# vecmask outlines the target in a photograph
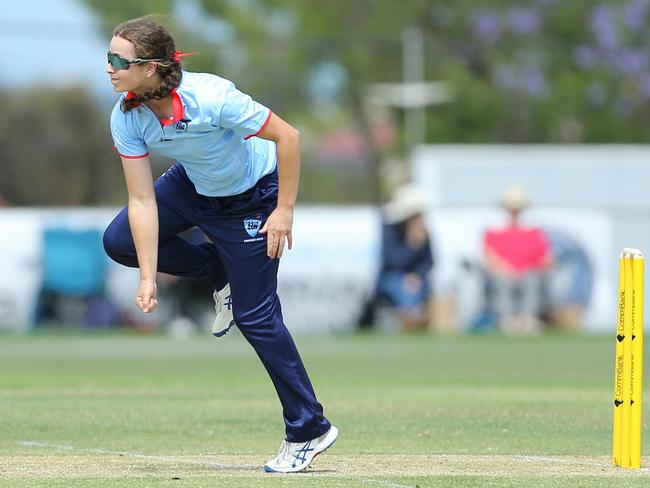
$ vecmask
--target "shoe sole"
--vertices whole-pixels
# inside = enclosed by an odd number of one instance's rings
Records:
[[[217,337],[221,337],[228,333],[231,327],[233,327],[235,324],[234,320],[231,320],[230,324],[226,328],[221,330],[221,331],[216,332],[212,332],[213,336]]]
[[[310,458],[302,465],[293,469],[284,471],[275,470],[265,465],[263,470],[268,473],[296,473],[305,470],[318,455],[324,452],[334,444],[338,437],[339,432],[338,427],[332,426],[324,440],[315,447],[313,456]]]

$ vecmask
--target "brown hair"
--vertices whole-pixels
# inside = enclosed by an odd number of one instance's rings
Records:
[[[161,25],[147,16],[125,21],[114,28],[113,35],[128,40],[134,45],[136,57],[142,59],[161,59],[165,61],[156,61],[156,69],[162,80],[158,88],[147,91],[128,100],[124,98],[121,103],[121,108],[124,112],[128,112],[140,104],[149,100],[166,98],[174,88],[180,84],[182,74],[180,61],[174,60],[175,44],[171,34]]]

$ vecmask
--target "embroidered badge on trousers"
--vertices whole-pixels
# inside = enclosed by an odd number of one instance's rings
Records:
[[[243,224],[244,222],[244,228],[250,237],[255,237],[258,233],[262,223],[261,217],[262,218],[261,214],[257,214],[257,215],[244,219]]]

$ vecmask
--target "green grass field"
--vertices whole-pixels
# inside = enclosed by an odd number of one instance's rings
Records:
[[[326,453],[316,459],[306,474],[268,476],[260,468],[276,452],[284,434],[280,408],[269,379],[249,346],[238,333],[221,339],[197,337],[181,341],[162,336],[50,334],[0,337],[0,486],[248,487],[384,487],[401,488],[493,486],[541,487],[650,486],[650,469],[624,470],[610,467],[614,340],[608,336],[545,335],[541,337],[393,335],[298,336],[296,340],[327,416],[342,430],[338,442]]]

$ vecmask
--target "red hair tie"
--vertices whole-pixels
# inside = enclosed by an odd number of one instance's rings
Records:
[[[173,61],[176,62],[180,62],[182,58],[198,54],[197,52],[192,52],[186,53],[182,51],[178,50],[176,51],[175,51],[172,57]]]

